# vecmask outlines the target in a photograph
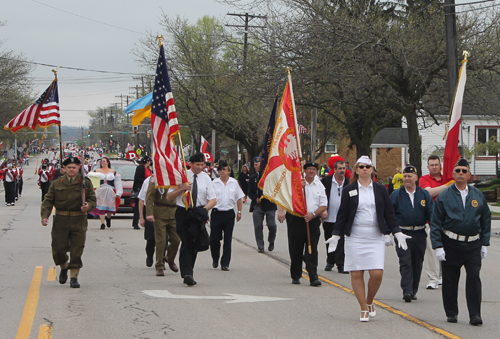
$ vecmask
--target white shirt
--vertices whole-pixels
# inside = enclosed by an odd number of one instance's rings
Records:
[[[244,198],[245,195],[241,189],[236,179],[229,177],[225,185],[220,178],[213,180],[213,185],[217,203],[216,202],[215,208],[220,211],[228,211],[233,209],[238,200]]]
[[[412,193],[410,193],[406,188],[405,186],[405,188],[406,192],[409,196],[409,197],[413,208],[414,206],[414,197],[416,189],[416,187]]]
[[[373,186],[373,182],[372,180],[367,188],[358,183],[358,189],[359,199],[357,211],[354,218],[353,225],[364,226],[372,226],[377,225],[377,221],[375,200]]]
[[[195,206],[205,206],[209,200],[216,199],[216,198],[212,182],[208,174],[202,171],[197,176],[197,185],[198,189],[197,196],[197,200]],[[185,207],[185,206],[182,200],[184,194],[180,194],[176,200],[176,205],[181,207]],[[187,172],[189,182],[193,184],[194,174],[190,168]],[[170,188],[168,192],[173,192],[176,188]]]
[[[138,195],[138,199],[142,200],[144,203],[146,198],[148,187],[150,182],[151,176],[148,176],[144,181],[141,187],[141,189]]]
[[[458,189],[459,188],[455,185],[456,186],[459,191],[461,195],[464,209],[465,209],[466,203],[466,199],[469,192],[468,186],[467,184],[464,190],[462,190]]]
[[[335,178],[335,175],[332,175],[332,182],[330,194],[330,200],[328,206],[328,216],[325,220],[325,222],[335,223],[337,216],[341,203],[341,197],[343,188],[344,180],[340,186]]]
[[[313,180],[310,185],[306,180],[305,190],[306,198],[306,202],[308,213],[312,213],[316,211],[320,206],[327,206],[327,198],[323,184],[318,180]]]

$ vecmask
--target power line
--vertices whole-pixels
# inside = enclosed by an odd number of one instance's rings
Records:
[[[147,34],[139,32],[125,28],[103,22],[93,19],[77,14],[49,5],[41,2],[40,1],[32,0],[34,2],[47,7],[66,13],[71,15],[91,21],[104,25],[108,26],[122,30],[142,35],[147,36],[149,36]]]

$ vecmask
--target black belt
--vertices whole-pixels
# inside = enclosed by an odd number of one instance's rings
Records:
[[[405,230],[414,231],[426,229],[425,228],[426,225],[421,225],[423,226],[400,226],[400,229]]]
[[[214,213],[230,212],[233,211],[234,213],[234,210],[230,210],[224,211],[216,209],[218,208],[213,208],[212,211]]]

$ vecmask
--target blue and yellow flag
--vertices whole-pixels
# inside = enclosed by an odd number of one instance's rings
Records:
[[[132,120],[132,126],[136,126],[140,124],[145,118],[151,118],[151,107],[153,95],[153,91],[145,96],[136,100],[127,106],[124,111],[127,114],[134,113]]]

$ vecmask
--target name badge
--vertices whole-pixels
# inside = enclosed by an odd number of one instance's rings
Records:
[[[358,194],[357,190],[352,190],[350,191],[349,192],[349,196],[352,197],[357,195]]]

